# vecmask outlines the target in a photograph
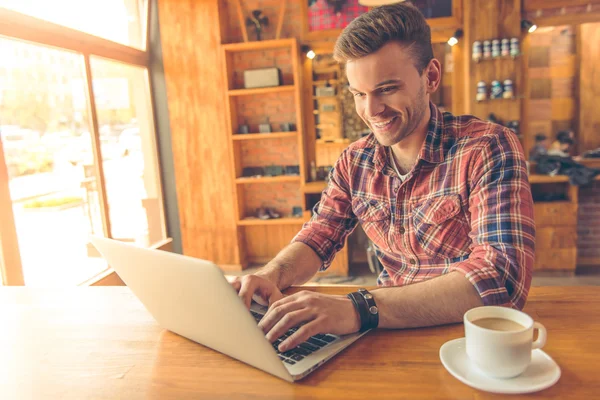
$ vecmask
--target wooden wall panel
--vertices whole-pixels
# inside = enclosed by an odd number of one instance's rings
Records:
[[[172,139],[177,194],[182,232],[183,251],[187,255],[211,260],[219,264],[240,264],[238,240],[234,217],[233,175],[229,156],[225,110],[225,79],[222,75],[220,9],[218,0],[158,0],[159,14]]]
[[[590,150],[600,147],[600,113],[598,109],[600,101],[600,23],[584,24],[580,27],[581,58],[579,90],[580,96],[579,119],[579,137],[581,150]]]

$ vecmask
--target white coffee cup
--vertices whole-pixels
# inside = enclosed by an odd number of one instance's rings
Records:
[[[515,377],[524,372],[531,362],[531,354],[533,349],[541,348],[545,345],[547,335],[545,327],[532,319],[529,315],[517,310],[503,307],[491,306],[485,306],[472,309],[465,313],[464,322],[467,354],[470,360],[483,372],[487,375],[496,378],[510,378]],[[533,341],[534,328],[538,330],[538,340]]]

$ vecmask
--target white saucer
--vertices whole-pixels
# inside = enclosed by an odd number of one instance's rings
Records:
[[[561,370],[553,359],[540,349],[532,350],[532,361],[528,368],[520,375],[514,378],[506,379],[493,378],[486,375],[470,362],[466,353],[465,338],[459,338],[445,343],[440,349],[440,360],[449,373],[462,382],[477,389],[493,393],[514,394],[531,393],[545,389],[555,384],[561,376]]]

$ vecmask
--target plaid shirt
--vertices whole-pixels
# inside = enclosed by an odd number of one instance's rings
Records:
[[[500,305],[523,309],[531,282],[535,242],[535,229],[532,198],[522,148],[515,134],[507,128],[469,116],[454,116],[448,112],[443,114],[431,103],[431,116],[426,137],[414,167],[403,183],[390,165],[386,148],[380,145],[372,134],[352,144],[342,153],[330,175],[330,181],[314,211],[314,215],[293,240],[309,245],[323,260],[322,270],[326,270],[358,222],[375,245],[377,254],[384,268],[378,279],[378,286],[400,286],[425,280],[458,270],[474,285],[485,305]]]

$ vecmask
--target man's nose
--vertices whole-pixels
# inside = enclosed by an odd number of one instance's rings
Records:
[[[384,105],[377,96],[367,96],[367,97],[365,101],[365,113],[368,118],[376,116],[382,112],[384,112],[383,111],[385,107]]]

